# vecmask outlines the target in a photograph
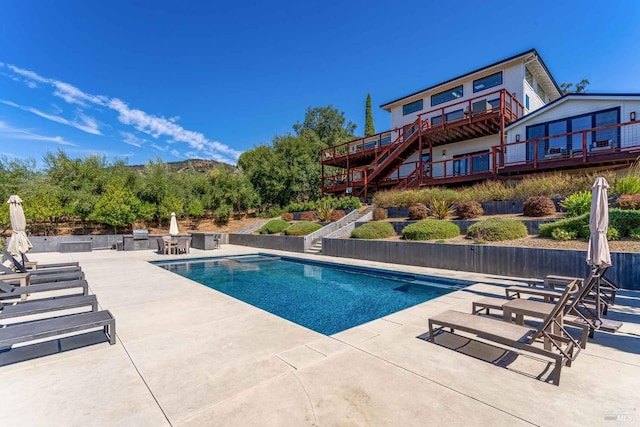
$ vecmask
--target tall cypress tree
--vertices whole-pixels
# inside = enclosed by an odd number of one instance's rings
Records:
[[[371,107],[371,97],[369,93],[366,98],[365,125],[365,136],[370,136],[375,134],[375,128],[373,120],[372,112]]]

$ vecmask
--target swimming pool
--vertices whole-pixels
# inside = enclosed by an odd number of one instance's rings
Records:
[[[280,257],[275,257],[260,254],[252,255],[194,259],[182,261],[161,261],[154,264],[274,314],[323,334],[330,335],[443,295],[466,286],[470,283],[435,277],[395,273],[382,270]]]

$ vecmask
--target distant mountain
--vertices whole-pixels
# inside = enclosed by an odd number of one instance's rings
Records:
[[[165,162],[171,171],[180,173],[188,170],[191,166],[198,172],[205,173],[213,169],[220,168],[236,169],[236,167],[223,162],[219,162],[214,160],[196,159],[189,159],[189,160],[170,162]],[[130,165],[130,167],[138,172],[143,172],[146,165]]]

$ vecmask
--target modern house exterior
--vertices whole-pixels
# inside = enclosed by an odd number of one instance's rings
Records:
[[[635,115],[640,109],[640,95],[572,94],[562,97],[559,87],[537,52],[531,50],[384,104],[380,107],[391,113],[392,130],[338,145],[321,152],[323,193],[352,194],[364,198],[381,189],[399,189],[438,185],[458,185],[491,178],[515,177],[542,171],[614,166],[628,163],[637,157],[640,144]]]

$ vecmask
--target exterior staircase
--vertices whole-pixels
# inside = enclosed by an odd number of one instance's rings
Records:
[[[331,223],[319,230],[305,237],[305,240],[309,242],[304,244],[306,245],[305,253],[314,254],[318,255],[322,253],[322,239],[327,236],[343,230],[352,230],[354,227],[356,222],[368,215],[372,215],[372,206],[364,206],[358,210],[350,213],[338,221]]]
[[[313,242],[312,246],[306,251],[306,253],[318,255],[322,253],[322,238],[320,238]]]

